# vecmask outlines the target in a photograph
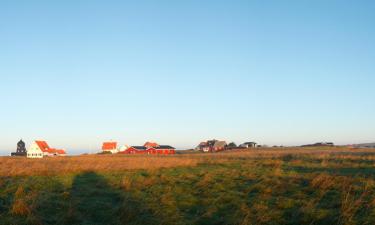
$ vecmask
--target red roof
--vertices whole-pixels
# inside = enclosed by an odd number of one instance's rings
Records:
[[[144,147],[148,147],[149,148],[154,147],[158,147],[159,145],[157,143],[153,142],[146,142],[144,145]]]
[[[49,146],[46,141],[35,141],[35,142],[41,150],[41,151],[45,152],[49,152],[50,147]]]
[[[41,150],[43,152],[45,152],[53,154],[66,154],[65,150],[59,149],[50,148],[47,142],[45,141],[35,141],[35,142]]]
[[[113,150],[117,148],[117,142],[104,142],[102,146],[102,150],[104,151]]]
[[[65,150],[61,149],[57,149],[55,150],[57,154],[66,154]]]

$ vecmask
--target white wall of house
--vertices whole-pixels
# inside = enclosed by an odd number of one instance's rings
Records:
[[[247,148],[256,148],[257,147],[256,143],[248,144],[244,144],[246,143],[242,144],[241,143],[240,147]]]
[[[44,154],[44,153],[35,142],[29,147],[29,149],[27,151],[27,158],[43,158]]]
[[[113,154],[115,154],[119,152],[119,150],[118,149],[114,149],[109,151]]]
[[[118,150],[118,152],[121,152],[126,150],[131,146],[126,145],[122,145]]]

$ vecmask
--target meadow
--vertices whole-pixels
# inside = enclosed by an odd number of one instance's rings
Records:
[[[250,150],[237,150],[213,154],[202,154],[192,153],[169,156],[103,155],[90,155],[59,158],[32,159],[0,157],[0,224],[85,224],[89,225],[104,224],[277,224],[375,224],[375,149],[350,149],[338,147],[329,148],[274,148]]]

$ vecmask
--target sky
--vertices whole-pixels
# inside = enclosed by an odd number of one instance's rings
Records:
[[[116,140],[121,144],[141,145],[146,141],[154,141],[184,149],[195,147],[200,141],[214,138],[239,144],[248,140],[270,145],[295,145],[325,141],[345,144],[375,141],[375,1],[313,0],[266,1],[236,0],[190,0],[186,1],[158,0],[125,1],[71,0],[60,1],[36,0],[1,0],[0,8],[0,154],[7,154],[16,148],[17,141],[22,137],[28,146],[36,139],[47,140],[51,146],[66,149],[70,152],[93,152],[99,149],[103,141]]]

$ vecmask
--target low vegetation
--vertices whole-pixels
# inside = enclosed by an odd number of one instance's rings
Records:
[[[276,148],[245,151],[236,151],[214,154],[180,154],[173,156],[140,156],[118,155],[82,156],[61,158],[31,159],[0,157],[0,224],[123,224],[349,224],[375,224],[375,149],[364,150],[340,148]]]

